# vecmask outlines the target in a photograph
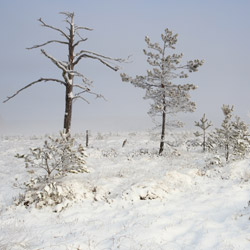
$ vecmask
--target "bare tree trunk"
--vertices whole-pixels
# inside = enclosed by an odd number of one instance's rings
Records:
[[[203,152],[207,151],[206,150],[206,137],[205,130],[203,130]]]
[[[72,92],[72,86],[67,86],[66,89],[65,103],[65,107],[64,124],[64,129],[66,133],[69,133],[71,127],[72,113],[72,96],[71,98]]]
[[[229,157],[229,147],[228,142],[225,147],[225,152],[226,150],[225,155],[226,161],[228,161]]]
[[[87,129],[86,131],[86,147],[88,147],[89,139],[89,133]]]
[[[166,106],[164,105],[164,107],[162,115],[162,125],[161,138],[160,145],[159,154],[161,154],[163,152],[164,148],[165,133],[166,119]],[[164,99],[164,103],[165,103],[165,97]]]
[[[68,73],[68,81],[66,85],[65,107],[64,125],[64,129],[66,133],[69,133],[70,132],[72,116],[73,93],[73,80],[74,76],[70,73]],[[72,71],[74,70],[74,45],[73,47],[74,41],[74,32],[75,34],[74,27],[74,15],[71,15],[70,30],[69,40],[68,47],[69,52],[68,57],[68,69]]]

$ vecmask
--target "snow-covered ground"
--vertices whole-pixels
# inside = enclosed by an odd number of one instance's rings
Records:
[[[250,199],[250,156],[244,160],[227,163],[216,164],[216,158],[210,154],[203,154],[200,148],[188,148],[186,142],[190,138],[192,133],[181,132],[168,136],[169,143],[176,147],[167,147],[163,156],[157,156],[158,144],[155,136],[149,132],[140,133],[125,133],[93,134],[90,138],[89,146],[86,150],[88,155],[87,166],[91,173],[71,174],[63,178],[63,185],[67,185],[75,194],[75,200],[62,210],[53,207],[38,209],[32,206],[27,207],[14,205],[15,200],[24,192],[23,183],[29,180],[34,173],[26,169],[22,160],[14,157],[16,153],[24,154],[28,152],[29,148],[42,145],[44,137],[1,136],[0,141],[0,249],[25,249],[40,250],[45,249],[74,250],[139,249],[154,250],[200,250],[204,249],[219,250],[245,250],[250,249],[250,209],[247,204]],[[77,140],[83,144],[85,140],[83,135],[78,135]],[[126,145],[122,148],[122,142],[127,139]]]

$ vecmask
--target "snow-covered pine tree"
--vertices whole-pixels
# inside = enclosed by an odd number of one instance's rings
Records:
[[[226,161],[229,161],[230,155],[234,155],[236,157],[243,157],[246,153],[250,145],[248,126],[236,116],[233,121],[233,113],[234,107],[229,107],[229,105],[223,105],[222,110],[224,115],[224,119],[222,123],[220,128],[216,128],[215,132],[211,134],[209,139],[212,143],[215,150],[219,149],[223,151],[225,156]]]
[[[189,61],[185,64],[181,65],[180,62],[184,54],[175,54],[169,55],[167,52],[168,49],[175,49],[175,45],[177,42],[177,34],[173,34],[170,30],[166,29],[165,30],[161,37],[163,43],[161,47],[158,43],[152,43],[147,35],[145,41],[150,51],[144,50],[144,53],[147,57],[147,61],[152,67],[152,69],[147,71],[147,75],[143,76],[137,76],[133,78],[124,73],[120,74],[123,81],[132,83],[136,87],[146,89],[146,94],[144,98],[147,99],[154,100],[148,113],[153,117],[160,116],[161,118],[161,133],[159,154],[163,153],[165,138],[165,131],[167,119],[167,114],[172,115],[181,112],[193,112],[195,109],[195,103],[190,100],[189,91],[196,89],[196,86],[192,84],[174,84],[173,80],[177,78],[187,78],[188,74],[184,71],[192,72],[196,72],[199,66],[203,65],[203,60],[197,60]]]
[[[86,156],[83,148],[81,144],[76,143],[75,138],[66,134],[61,132],[59,137],[50,137],[45,141],[43,146],[31,149],[29,154],[20,156],[18,153],[16,157],[24,159],[27,168],[35,169],[44,171],[41,180],[49,182],[57,177],[60,177],[68,173],[73,173],[88,172],[85,162]]]
[[[249,133],[247,124],[243,121],[240,120],[240,117],[236,116],[234,122],[233,120],[232,125],[234,132],[235,142],[233,148],[233,153],[235,156],[244,157],[249,148],[250,144],[250,135]]]
[[[198,131],[197,131],[193,134],[198,137],[202,136],[203,140],[201,145],[203,149],[203,152],[207,151],[206,150],[207,145],[206,136],[206,132],[208,128],[212,126],[212,124],[210,120],[209,122],[205,115],[204,113],[202,117],[199,122],[195,121],[195,126],[196,126],[202,129],[202,133],[201,133]]]
[[[50,137],[44,142],[43,146],[30,149],[30,153],[26,155],[21,155],[17,154],[16,157],[24,159],[26,166],[30,171],[30,173],[34,173],[35,177],[24,183],[25,187],[25,193],[19,197],[19,198],[16,202],[17,206],[21,204],[27,207],[33,204],[38,208],[41,208],[45,206],[57,206],[61,207],[60,210],[68,206],[69,202],[74,199],[74,192],[69,185],[63,183],[65,176],[71,173],[73,174],[89,172],[86,166],[85,160],[86,158],[85,152],[81,144],[77,143],[73,136],[61,132],[59,137]]]
[[[57,83],[65,87],[65,102],[64,123],[63,127],[66,133],[70,132],[72,117],[73,101],[80,99],[88,103],[88,102],[84,95],[87,94],[92,94],[99,98],[101,95],[91,91],[92,87],[92,81],[86,78],[83,74],[76,70],[78,63],[84,59],[93,59],[99,62],[113,70],[116,71],[120,68],[116,64],[125,61],[122,59],[109,57],[87,50],[76,50],[81,43],[87,41],[87,38],[82,37],[81,31],[93,31],[90,28],[76,25],[74,21],[75,14],[68,12],[61,12],[59,13],[65,16],[65,21],[68,26],[64,32],[64,30],[45,23],[42,19],[38,19],[42,27],[50,29],[59,33],[64,38],[61,40],[50,40],[42,44],[36,45],[26,49],[34,49],[43,47],[49,44],[62,44],[66,46],[65,52],[66,50],[67,61],[59,60],[49,54],[43,49],[41,49],[41,53],[51,61],[62,73],[62,79],[48,78],[43,77],[37,80],[32,82],[20,89],[15,93],[7,98],[4,103],[10,100],[24,90],[40,82],[50,82]]]

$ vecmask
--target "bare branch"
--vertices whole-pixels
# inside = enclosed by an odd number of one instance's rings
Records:
[[[48,58],[59,68],[65,72],[68,72],[67,68],[67,64],[64,63],[60,61],[49,55],[42,49],[41,48],[41,52]]]
[[[69,83],[69,78],[67,74],[70,74],[72,76],[76,76],[82,78],[82,79],[86,84],[91,85],[91,84],[85,76],[79,72],[74,70],[70,70],[66,67],[68,67],[68,64],[65,63],[56,59],[52,56],[49,55],[43,50],[40,51],[53,62],[57,67],[63,71],[62,75],[65,81],[65,82]]]
[[[52,78],[39,78],[41,79],[32,82],[24,87],[20,89],[14,94],[11,96],[7,97],[7,99],[2,102],[5,103],[16,96],[17,95],[22,91],[30,87],[35,84],[43,81],[46,82],[50,81],[57,82],[65,86],[66,86],[66,83],[60,80]]]
[[[82,40],[86,39],[84,38],[83,38],[77,30],[75,32],[78,37]]]
[[[40,17],[38,20],[42,25],[44,27],[45,27],[55,30],[59,32],[66,38],[69,40],[70,40],[69,36],[63,31],[60,29],[53,26],[47,24],[43,21],[42,20]]]
[[[113,58],[105,56],[104,56],[100,54],[85,50],[81,50],[80,52],[76,54],[76,57],[82,54],[87,54],[85,53],[92,55],[103,58],[104,59],[105,59],[118,62],[121,63],[121,62],[125,62],[125,60],[120,58]]]
[[[91,103],[88,101],[88,100],[81,96],[76,96],[72,98],[74,102],[75,101],[78,99],[80,99],[84,101],[89,104]]]
[[[48,41],[45,43],[39,45],[35,45],[31,47],[25,49],[29,49],[28,50],[41,47],[51,43],[55,43],[53,42],[58,43],[69,45],[68,44],[70,43],[67,42],[55,40],[52,40]]]
[[[68,76],[65,74],[71,74],[73,76],[81,77],[86,84],[91,84],[85,76],[79,72],[74,70],[70,70],[66,67],[68,67],[68,64],[65,63],[56,59],[52,56],[48,55],[42,48],[41,51],[41,52],[54,63],[57,67],[63,71],[63,77],[68,84],[69,81]]]
[[[67,15],[65,16],[68,18],[73,18],[74,16],[74,12],[59,12],[59,14]]]
[[[79,88],[83,90],[77,94],[76,95],[90,91],[91,90],[87,87],[82,86],[78,84],[74,84],[73,87]]]
[[[82,37],[81,39],[74,44],[73,47],[75,47],[79,45],[79,43],[84,42],[88,40],[88,38],[83,39]]]
[[[85,90],[81,91],[74,96],[73,99],[78,99],[78,98],[82,99],[88,103],[89,103],[86,99],[81,96],[82,94],[86,93],[96,96],[96,98],[101,98],[105,100],[106,101],[107,101],[103,95],[95,93],[90,91],[90,89],[86,88]]]
[[[72,25],[70,21],[67,19],[65,20],[63,20],[71,26]],[[69,30],[70,30],[67,26],[66,28]]]
[[[81,59],[85,57],[88,58],[94,59],[99,61],[105,65],[106,66],[110,68],[115,71],[118,71],[119,68],[117,66],[113,66],[107,62],[102,59],[98,57],[85,54],[82,54],[82,55],[78,57],[74,63],[75,66]]]
[[[79,26],[75,25],[75,30],[79,30],[84,29],[84,30],[93,31],[93,29],[91,28]]]
[[[81,93],[89,92],[90,90],[90,88],[86,86],[83,86],[79,84],[73,84],[74,89],[75,88],[78,88],[82,90],[78,93],[82,92]]]

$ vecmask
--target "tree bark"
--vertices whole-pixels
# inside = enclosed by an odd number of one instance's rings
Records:
[[[203,130],[203,152],[207,151],[206,150],[206,137],[205,130]]]
[[[226,150],[225,154],[226,162],[228,161],[229,157],[229,147],[228,142],[225,147],[225,152]]]
[[[164,148],[165,133],[166,121],[166,106],[164,105],[163,111],[162,116],[162,124],[161,139],[160,144],[159,155],[163,152]],[[165,104],[165,97],[164,98],[164,104]]]
[[[89,133],[87,129],[86,131],[86,147],[88,147],[89,141]]]
[[[64,129],[65,133],[69,133],[70,132],[72,116],[72,95],[72,84],[70,87],[69,84],[66,88],[65,105],[64,123]]]
[[[67,133],[71,132],[70,131],[72,118],[72,114],[73,94],[73,81],[74,75],[73,77],[72,73],[68,73],[68,81],[66,85],[65,104],[64,126],[64,131]],[[74,32],[75,34],[74,27],[74,15],[72,15],[71,18],[70,27],[70,31],[68,47],[69,52],[68,57],[68,69],[72,71],[74,70]]]

